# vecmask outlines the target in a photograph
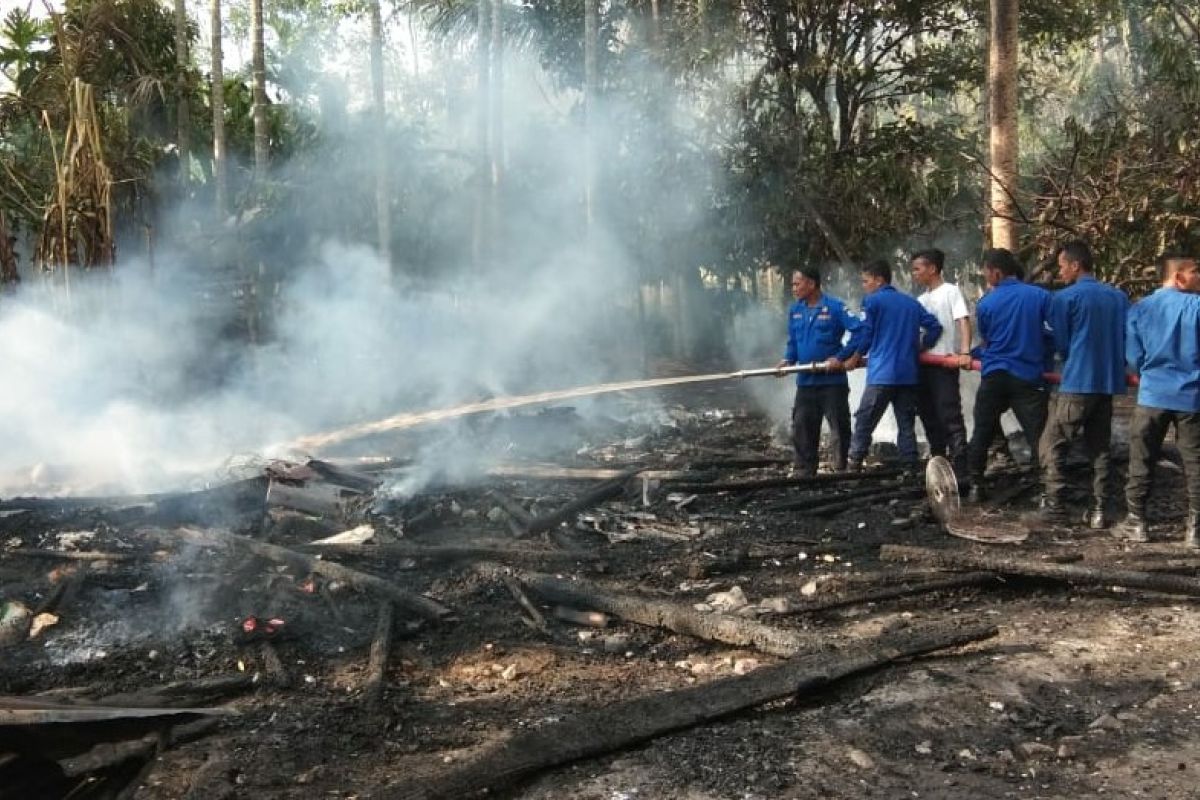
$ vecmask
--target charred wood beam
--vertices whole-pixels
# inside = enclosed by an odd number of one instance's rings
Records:
[[[1088,566],[1075,563],[1052,563],[959,551],[939,550],[899,545],[882,545],[880,552],[880,560],[896,562],[913,562],[928,565],[961,570],[984,570],[1004,574],[1048,579],[1086,585],[1115,586],[1179,595],[1200,596],[1200,579],[1186,576],[1121,569]]]
[[[332,562],[316,558],[290,549],[222,531],[179,528],[172,531],[153,529],[151,533],[167,539],[211,546],[221,546],[245,551],[276,563],[299,566],[309,571],[390,600],[403,610],[432,621],[441,620],[453,614],[450,609],[431,599],[405,590],[390,581]]]
[[[801,516],[826,517],[849,511],[862,508],[864,504],[864,498],[847,499],[841,498],[821,505],[811,506],[797,514]],[[872,506],[876,506],[888,504],[895,500],[917,499],[925,496],[926,490],[921,487],[910,487],[908,488],[877,492],[870,496]]]
[[[520,504],[498,490],[490,490],[488,494],[503,510],[514,523],[522,530],[527,530],[534,517]]]
[[[98,744],[83,753],[62,759],[58,762],[65,776],[74,777],[113,766],[134,758],[147,758],[157,751],[174,745],[196,740],[214,731],[221,724],[217,718],[206,718],[174,727],[166,731],[148,734],[138,739]]]
[[[689,560],[686,564],[685,572],[688,578],[695,580],[714,575],[728,574],[740,571],[746,567],[750,560],[748,552],[741,548],[735,548],[727,552],[713,555],[702,553]]]
[[[1003,584],[1002,579],[992,572],[970,572],[926,581],[845,593],[813,602],[799,604],[785,613],[792,615],[825,611],[857,605],[869,604],[916,595],[961,588],[997,584]]]
[[[578,513],[622,494],[629,479],[638,474],[641,468],[633,468],[623,472],[617,477],[598,486],[554,512],[532,518],[527,528],[529,534],[537,534],[557,527],[561,524],[573,520]]]
[[[16,548],[3,551],[4,557],[19,557],[52,560],[122,562],[135,560],[138,556],[128,553],[118,553],[91,551],[61,551],[48,549],[28,548]]]
[[[793,459],[789,457],[775,457],[744,455],[732,455],[725,457],[715,455],[706,458],[690,461],[689,465],[695,469],[746,468],[755,468],[775,466],[785,466],[792,463]]]
[[[837,494],[825,494],[778,503],[765,507],[764,512],[797,511],[815,509],[824,506],[836,505],[861,498],[869,498],[892,493],[885,487],[874,486]],[[911,492],[917,487],[907,487],[901,491]]]
[[[572,562],[597,560],[597,554],[578,550],[542,549],[526,547],[514,547],[510,544],[479,542],[468,544],[425,545],[409,542],[397,542],[379,545],[337,544],[309,544],[298,547],[301,551],[369,558],[406,558],[435,561],[466,561],[479,560],[541,562]]]
[[[750,619],[733,615],[698,611],[683,603],[647,598],[637,595],[610,591],[589,582],[567,580],[544,574],[514,571],[513,575],[524,586],[547,602],[583,609],[605,612],[639,624],[668,630],[701,639],[757,649],[774,655],[789,656],[814,645],[816,640],[799,632],[766,625]],[[501,569],[494,566],[482,567],[485,574],[494,575]]]
[[[268,682],[276,688],[285,689],[291,687],[291,677],[287,671],[275,647],[270,641],[265,641],[260,644],[260,655]]]
[[[968,625],[955,628],[928,628],[881,636],[870,642],[831,653],[810,654],[740,676],[715,680],[703,685],[636,698],[585,711],[535,729],[521,731],[469,761],[420,782],[411,781],[386,788],[380,796],[389,800],[441,800],[445,798],[464,798],[498,790],[554,766],[615,751],[656,738],[670,732],[707,723],[779,699],[814,694],[841,679],[901,660],[990,638],[998,633],[994,626]]]
[[[130,708],[139,707],[170,708],[185,708],[204,703],[211,703],[253,688],[253,677],[245,673],[231,673],[190,680],[173,682],[157,686],[149,687],[133,692],[107,695],[95,701],[96,705]]]
[[[581,611],[561,605],[556,605],[553,610],[554,617],[565,622],[585,627],[606,628],[609,622],[609,616],[598,611]]]
[[[377,708],[382,701],[387,662],[390,653],[393,622],[393,604],[387,600],[379,604],[375,635],[370,648],[367,673],[363,689],[364,704],[370,708]]]
[[[818,486],[894,478],[902,474],[902,470],[897,467],[859,472],[829,473],[812,476],[768,478],[764,479],[730,482],[694,483],[670,483],[669,488],[674,491],[692,494],[727,492],[746,492],[774,488]]]

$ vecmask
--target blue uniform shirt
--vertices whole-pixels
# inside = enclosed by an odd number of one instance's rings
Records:
[[[981,360],[981,374],[985,376],[993,372],[1005,371],[1025,381],[1040,382],[1049,355],[1048,322],[1052,297],[1045,289],[1024,283],[1013,277],[1006,277],[981,299],[976,309],[976,326],[983,344],[979,351]]]
[[[1191,413],[1200,412],[1200,296],[1185,293],[1172,288],[1161,288],[1134,305],[1128,312],[1126,331],[1126,359],[1130,368],[1140,375],[1138,405]]]
[[[814,306],[804,301],[795,301],[789,310],[787,350],[784,357],[790,364],[824,361],[833,356],[843,361],[857,351],[857,344],[862,322],[847,311],[844,303],[837,298],[822,294]],[[827,373],[796,373],[797,386],[848,385],[845,372]],[[848,331],[851,335],[850,341],[843,345],[843,338]]]
[[[1125,317],[1130,304],[1127,296],[1120,290],[1096,280],[1094,276],[1085,274],[1068,287],[1054,294],[1051,305],[1050,320],[1057,355],[1065,361],[1061,375],[1060,391],[1068,393],[1120,395],[1125,393]]]
[[[940,337],[943,329],[939,321],[911,296],[901,293],[889,284],[867,296],[863,302],[864,316],[862,337],[859,351],[868,356],[867,371],[867,385],[916,385],[918,381],[918,357],[920,350],[932,347]]]

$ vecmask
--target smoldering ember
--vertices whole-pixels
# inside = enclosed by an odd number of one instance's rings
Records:
[[[1200,131],[1200,0],[868,0],[351,2],[235,0],[8,0],[0,5],[0,800],[282,798],[685,800],[1196,798],[1200,778]]]

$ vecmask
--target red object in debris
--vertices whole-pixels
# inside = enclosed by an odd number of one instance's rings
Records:
[[[286,621],[280,618],[274,617],[264,621],[253,615],[244,619],[240,626],[244,635],[251,636],[257,634],[265,637],[273,635],[280,629],[286,625]]]

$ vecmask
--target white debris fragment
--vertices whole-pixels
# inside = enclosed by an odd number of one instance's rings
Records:
[[[375,531],[373,526],[369,524],[363,524],[351,529],[312,542],[311,544],[318,545],[357,544],[364,544],[373,540],[375,536]]]
[[[850,748],[847,754],[850,761],[861,769],[867,770],[874,769],[875,764],[872,758],[865,752],[856,748]]]
[[[731,613],[741,609],[749,605],[749,601],[741,587],[735,585],[729,591],[710,594],[704,602],[716,610]]]
[[[44,612],[34,616],[29,630],[28,639],[34,639],[44,630],[59,623],[59,617],[51,613]]]
[[[56,534],[56,541],[59,549],[68,550],[78,550],[81,544],[89,543],[96,535],[95,531],[68,531]]]

